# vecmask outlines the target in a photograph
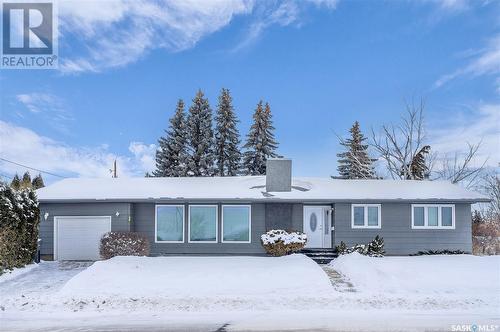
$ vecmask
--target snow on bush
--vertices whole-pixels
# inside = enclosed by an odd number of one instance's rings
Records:
[[[384,242],[383,238],[377,235],[374,240],[373,240],[368,244],[357,244],[351,247],[347,247],[345,243],[341,241],[340,245],[336,247],[337,252],[341,255],[349,254],[355,252],[356,252],[362,255],[374,257],[383,257],[385,253],[384,246]]]
[[[5,183],[0,183],[0,275],[6,270],[10,270],[14,268],[20,268],[32,262],[37,250],[39,216],[38,201],[35,192],[30,189],[14,190]]]
[[[100,251],[100,255],[102,259],[108,259],[117,256],[149,256],[149,242],[147,238],[139,233],[129,232],[108,232],[101,238]]]
[[[304,233],[297,231],[288,232],[284,230],[270,230],[261,236],[262,245],[263,245],[267,253],[273,256],[283,256],[292,253],[297,252],[304,248],[307,241],[307,237]]]

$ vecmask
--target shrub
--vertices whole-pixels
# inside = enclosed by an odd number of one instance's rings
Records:
[[[451,255],[466,254],[468,253],[461,250],[452,250],[444,249],[442,250],[434,250],[420,251],[415,254],[411,254],[410,256],[414,256],[431,255]]]
[[[500,224],[499,222],[491,221],[483,221],[485,222],[477,223],[473,223],[472,226],[472,235],[474,236],[491,237],[500,237]]]
[[[147,238],[139,233],[129,232],[108,232],[101,238],[100,249],[100,255],[102,259],[108,259],[117,256],[149,256],[149,242]]]
[[[261,242],[267,253],[273,256],[283,256],[292,253],[297,252],[304,248],[307,241],[307,236],[303,233],[298,231],[294,231],[288,232],[284,230],[270,230],[261,236]]]
[[[37,249],[39,217],[38,201],[35,192],[30,189],[24,189],[16,191],[4,183],[0,183],[0,274],[5,270],[9,270],[17,267],[21,267],[33,262]]]
[[[384,243],[383,238],[377,235],[374,240],[373,240],[368,244],[357,244],[351,247],[347,247],[347,245],[342,241],[336,248],[337,253],[341,255],[348,254],[353,252],[357,252],[363,255],[374,257],[383,257],[385,253],[384,248]]]

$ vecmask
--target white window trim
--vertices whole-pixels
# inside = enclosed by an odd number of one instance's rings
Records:
[[[221,233],[221,242],[224,243],[251,243],[252,228],[251,215],[251,205],[239,205],[225,204],[227,205],[222,205],[222,212]],[[238,241],[224,240],[224,207],[227,207],[248,207],[249,219],[249,240],[247,241]]]
[[[188,214],[188,243],[205,243],[214,244],[218,243],[218,220],[218,205],[204,205],[192,204],[194,205],[189,205]],[[190,216],[192,207],[215,207],[216,213],[216,222],[215,220],[216,226],[216,230],[215,228],[216,233],[216,237],[215,241],[192,241],[191,238]]]
[[[59,219],[81,219],[102,218],[109,218],[109,232],[113,231],[112,230],[112,216],[105,216],[107,215],[99,216],[77,216],[73,215],[75,216],[54,216],[53,219],[53,256],[55,261],[59,260],[58,259],[58,230],[57,232],[58,227],[58,223]]]
[[[183,205],[160,204],[156,204],[155,207],[155,243],[184,243],[185,241],[185,206]],[[182,233],[182,240],[180,241],[159,241],[157,237],[157,215],[158,207],[182,207],[183,214]]]
[[[381,219],[381,204],[351,204],[351,228],[356,229],[380,229],[381,227],[382,220]],[[368,225],[368,207],[378,207],[378,225],[376,226]],[[363,207],[364,209],[364,225],[355,225],[354,222],[354,211],[355,207]]]
[[[411,204],[411,228],[414,229],[455,229],[455,204]],[[428,226],[428,207],[438,207],[438,226]],[[442,207],[452,207],[452,226],[442,226]],[[424,226],[416,226],[414,223],[415,220],[414,215],[414,207],[424,207]]]

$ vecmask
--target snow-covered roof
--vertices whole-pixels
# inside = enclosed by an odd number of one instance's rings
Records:
[[[306,201],[395,200],[427,200],[466,201],[475,202],[488,201],[487,197],[444,181],[411,181],[389,180],[343,180],[327,178],[316,178],[294,177],[292,181],[292,190],[288,192],[266,192],[265,185],[265,176],[243,176],[239,177],[198,177],[176,178],[71,178],[62,180],[37,191],[38,197],[41,202],[55,201],[87,201],[102,200],[125,201],[160,200],[252,200],[267,201],[277,200]]]

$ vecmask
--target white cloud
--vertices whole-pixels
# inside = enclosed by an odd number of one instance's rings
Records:
[[[25,106],[30,116],[34,116],[51,126],[53,128],[61,132],[66,133],[68,132],[67,124],[73,120],[72,112],[69,112],[64,100],[52,94],[35,92],[35,93],[20,94],[16,95],[17,101]],[[19,110],[18,109],[17,114],[24,118],[24,113]]]
[[[173,52],[180,51],[193,47],[202,38],[222,28],[230,23],[234,16],[250,13],[255,3],[251,0],[223,0],[207,1],[185,0],[156,1],[134,0],[76,1],[60,1],[59,8],[62,35],[82,47],[70,50],[75,55],[62,59],[61,68],[62,72],[100,71],[104,69],[123,66],[138,60],[149,51],[155,49],[165,49]]]
[[[179,52],[193,47],[203,38],[227,26],[237,15],[253,15],[257,17],[251,25],[248,35],[245,39],[247,44],[254,40],[269,26],[275,24],[285,26],[298,22],[298,16],[308,4],[334,10],[339,0],[319,0],[297,1],[291,0],[279,1],[231,0],[212,0],[208,1],[190,0],[160,0],[156,1],[138,0],[110,0],[100,1],[60,0],[59,7],[60,34],[63,40],[62,47],[66,48],[60,62],[60,70],[65,73],[98,72],[110,68],[122,67],[138,60],[152,50],[163,49],[169,52]]]
[[[488,45],[482,49],[474,52],[467,52],[474,55],[474,58],[469,61],[465,66],[451,73],[444,75],[434,83],[434,87],[438,88],[451,81],[461,76],[470,76],[474,77],[486,75],[500,75],[500,33],[488,42]],[[499,77],[496,78],[497,90],[500,90]]]
[[[0,154],[2,158],[64,176],[95,177],[109,177],[113,161],[117,160],[118,176],[143,176],[145,172],[152,170],[150,157],[154,152],[154,145],[145,145],[141,143],[133,142],[130,146],[131,155],[118,155],[110,152],[105,144],[95,147],[73,147],[47,137],[42,136],[27,128],[18,126],[8,122],[0,121]],[[27,169],[4,161],[0,161],[0,173],[11,175],[15,173],[24,173]],[[48,175],[43,177],[49,181],[57,179]]]
[[[253,44],[265,31],[265,30],[274,25],[282,26],[283,27],[291,25],[299,26],[301,23],[301,17],[308,4],[312,4],[318,7],[324,6],[326,8],[332,10],[336,9],[338,2],[337,0],[315,0],[301,1],[288,0],[278,2],[274,1],[270,1],[258,4],[266,4],[258,7],[256,18],[249,27],[246,36],[232,50],[232,52],[237,52]]]
[[[141,142],[131,142],[129,146],[129,151],[133,153],[135,157],[135,159],[139,161],[142,169],[148,172],[150,172],[155,169],[155,164],[156,144],[145,144]]]
[[[463,153],[467,148],[467,143],[476,144],[482,142],[481,147],[477,155],[476,166],[480,166],[487,159],[487,165],[493,167],[498,167],[500,160],[500,104],[485,104],[473,109],[463,112],[457,112],[454,117],[440,120],[436,119],[429,123],[429,127],[428,138],[433,150],[451,157],[456,153]]]

